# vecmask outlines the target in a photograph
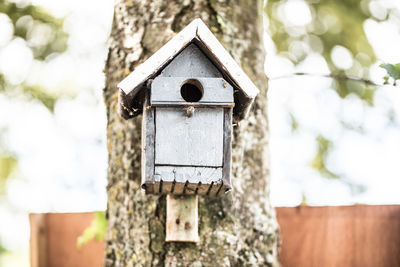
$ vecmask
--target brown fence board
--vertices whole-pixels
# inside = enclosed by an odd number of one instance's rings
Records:
[[[400,267],[400,205],[384,206],[360,206],[326,207],[282,207],[276,208],[277,216],[280,227],[282,242],[280,258],[283,267],[359,267]],[[79,249],[76,246],[76,239],[91,222],[94,217],[93,213],[55,213],[51,214],[30,214],[31,232],[31,267],[64,267],[68,266],[81,267],[99,267],[103,264],[104,252],[104,242],[91,242]]]
[[[400,206],[361,206],[323,207],[314,207],[276,208],[277,216],[281,231],[282,245],[280,258],[283,267],[307,266],[311,267],[316,266],[332,267],[337,266],[344,267],[348,266],[377,267],[389,267],[400,266]]]
[[[47,214],[30,214],[31,236],[30,244],[31,258],[31,267],[101,267],[104,261],[104,242],[90,242],[78,249],[76,245],[77,239],[82,233],[91,223],[94,218],[94,213],[49,213]]]

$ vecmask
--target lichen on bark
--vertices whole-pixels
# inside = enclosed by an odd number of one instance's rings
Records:
[[[262,1],[258,0],[221,1],[179,0],[173,1],[151,0],[117,0],[109,45],[109,53],[105,68],[106,82],[104,97],[107,108],[107,141],[109,157],[108,178],[108,206],[107,210],[108,226],[106,240],[106,266],[278,266],[278,245],[279,241],[278,228],[274,212],[269,200],[269,169],[267,103],[266,95],[267,83],[263,68],[265,55],[262,39]],[[116,85],[139,64],[143,62],[175,34],[198,16],[204,21],[259,88],[260,92],[247,119],[234,128],[233,153],[233,192],[222,198],[199,197],[199,232],[201,240],[199,244],[177,243],[165,243],[165,196],[145,196],[140,188],[141,116],[127,121],[123,120],[118,114],[118,91]]]

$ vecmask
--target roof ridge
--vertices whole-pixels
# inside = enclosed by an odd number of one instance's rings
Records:
[[[223,74],[227,76],[234,87],[240,91],[243,101],[239,101],[243,104],[243,112],[247,113],[249,106],[258,93],[258,89],[234,59],[200,18],[196,18],[178,33],[174,36],[158,50],[124,79],[116,86],[126,95],[129,95],[132,99],[140,91],[147,80],[153,78],[161,70],[183,50],[191,43],[196,41],[205,49],[204,53],[214,60],[217,66]]]

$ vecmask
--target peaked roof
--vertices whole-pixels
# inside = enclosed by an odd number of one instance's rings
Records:
[[[120,95],[121,114],[126,118],[135,116],[137,114],[126,114],[127,99],[133,100],[143,87],[147,80],[153,78],[161,70],[184,49],[191,43],[196,42],[212,60],[215,64],[223,73],[228,80],[237,91],[239,100],[237,102],[235,97],[235,102],[234,117],[238,120],[244,118],[253,100],[259,91],[250,79],[244,72],[204,23],[201,19],[195,19],[180,32],[175,36],[118,84],[118,88],[121,90]]]

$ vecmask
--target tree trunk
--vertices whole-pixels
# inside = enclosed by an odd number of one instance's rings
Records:
[[[116,0],[115,11],[110,41],[109,53],[105,69],[107,79],[104,94],[107,110],[108,124],[107,131],[109,160],[108,177],[108,206],[107,213],[108,223],[106,249],[106,266],[277,266],[279,241],[278,228],[274,211],[269,202],[269,168],[267,102],[266,96],[267,82],[263,69],[265,55],[262,37],[262,20],[263,6],[261,0],[218,1],[190,0],[161,1],[149,0]],[[185,26],[198,16],[204,21],[258,87],[260,91],[248,117],[238,126],[234,127],[233,154],[233,192],[222,198],[199,197],[199,244],[181,243],[165,243],[165,229],[166,203],[165,196],[147,196],[140,190],[141,116],[128,121],[123,120],[118,113],[118,91],[116,85],[138,65],[143,62]]]

